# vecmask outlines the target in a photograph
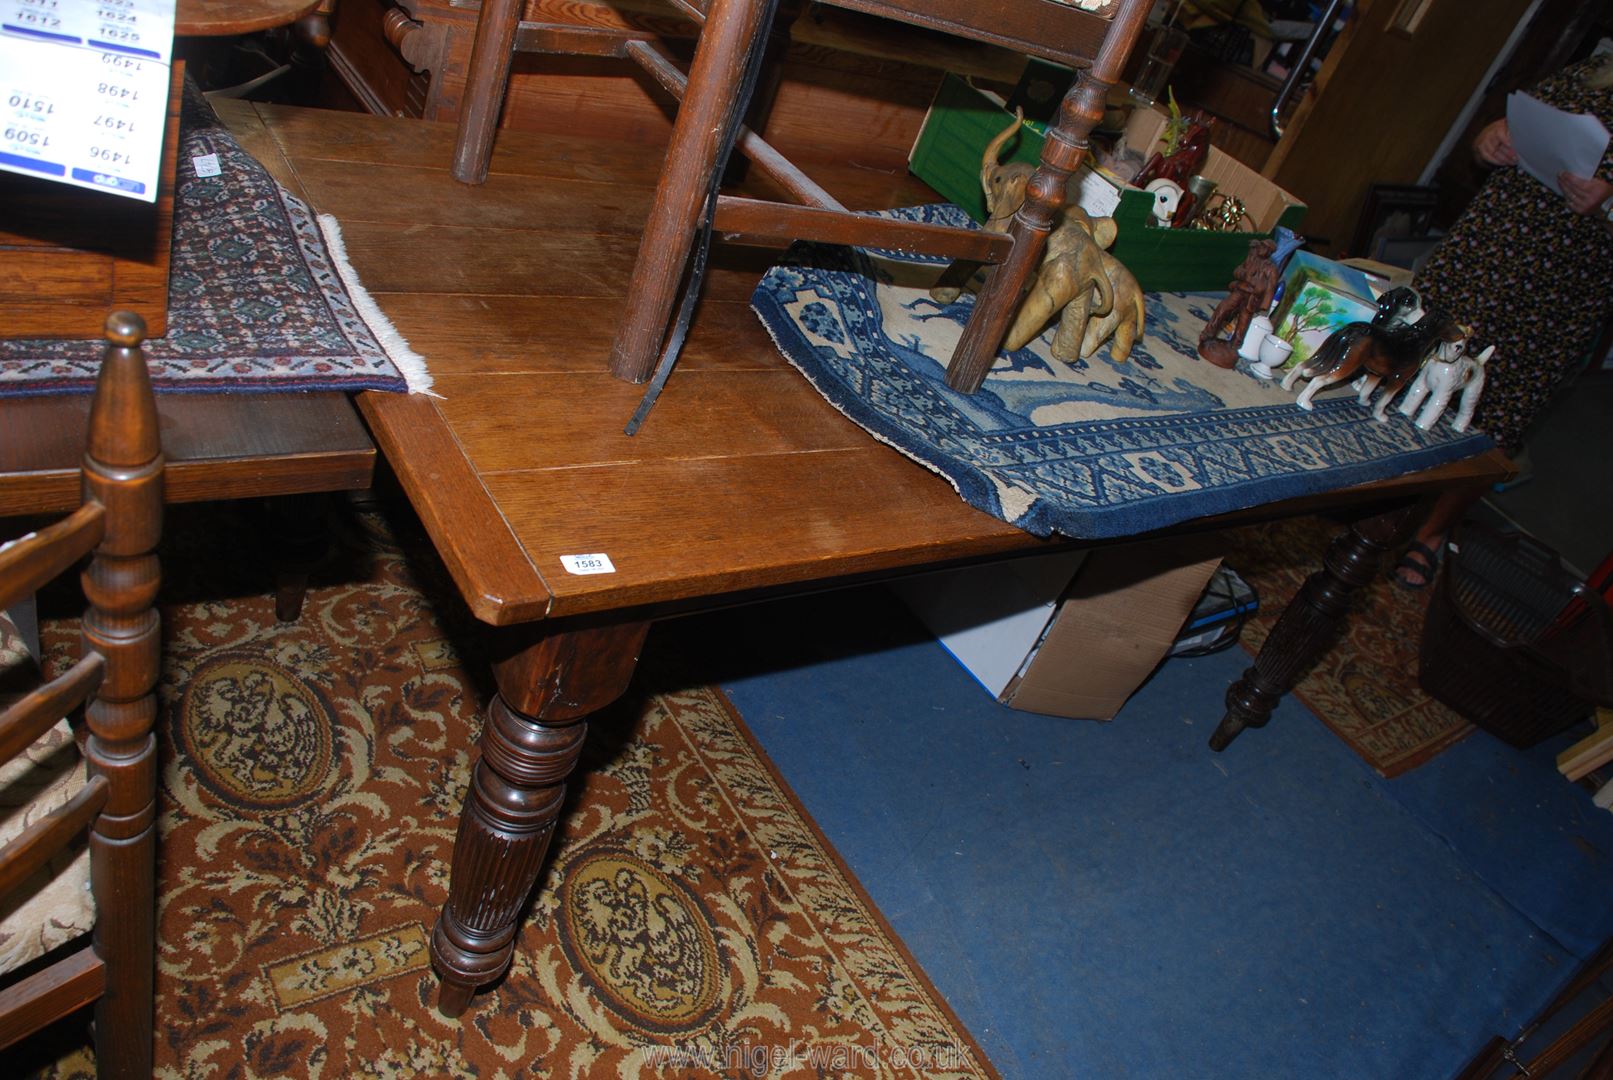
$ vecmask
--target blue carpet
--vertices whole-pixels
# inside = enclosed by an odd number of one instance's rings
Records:
[[[1462,741],[1421,767],[1383,785],[1390,795],[1431,831],[1449,841],[1476,873],[1555,939],[1578,954],[1587,955],[1613,936],[1613,904],[1607,900],[1613,875],[1613,815],[1596,807],[1584,791],[1563,781],[1555,766],[1556,753],[1590,732],[1588,724],[1522,752],[1482,733]]]
[[[720,681],[779,769],[1005,1077],[1449,1077],[1490,1034],[1511,1033],[1552,995],[1608,920],[1596,902],[1613,884],[1613,816],[1594,811],[1585,795],[1549,777],[1550,757],[1519,755],[1479,735],[1427,768],[1386,783],[1295,702],[1219,756],[1206,749],[1225,687],[1248,662],[1241,650],[1167,664],[1110,725],[1021,714],[999,706],[883,592],[869,588],[658,625],[657,633],[727,664]]]

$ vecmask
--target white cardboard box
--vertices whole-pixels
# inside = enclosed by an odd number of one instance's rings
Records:
[[[1047,555],[930,574],[898,582],[891,586],[956,659],[1002,704],[1027,711],[1080,719],[1111,720],[1164,657],[1221,559],[1210,540],[1194,537]]]

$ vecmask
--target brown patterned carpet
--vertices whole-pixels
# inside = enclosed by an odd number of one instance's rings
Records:
[[[1296,686],[1295,693],[1337,735],[1387,778],[1420,765],[1474,730],[1471,724],[1423,691],[1417,682],[1418,656],[1424,613],[1432,590],[1408,591],[1392,583],[1386,573],[1356,598],[1344,639]],[[1323,518],[1306,517],[1236,531],[1226,561],[1258,590],[1263,608],[1243,629],[1242,643],[1252,656],[1266,640],[1283,607],[1309,575],[1319,569],[1326,544],[1345,527]]]
[[[457,1023],[435,1013],[427,947],[433,917],[446,896],[447,862],[487,689],[478,657],[459,652],[471,626],[405,524],[401,546],[377,512],[340,514],[342,558],[311,592],[300,623],[276,623],[251,521],[178,510],[168,532],[163,734],[157,1076],[168,1078],[875,1076],[971,1077],[996,1075],[790,793],[721,694],[664,671],[648,671],[610,718],[595,722],[549,872],[524,925],[509,978]],[[20,1074],[93,1076],[89,1052],[70,1043],[67,1051],[36,1043]],[[70,620],[47,625],[46,650],[60,660],[74,644]]]

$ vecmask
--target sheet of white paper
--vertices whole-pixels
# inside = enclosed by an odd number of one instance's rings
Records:
[[[1609,133],[1598,119],[1590,115],[1569,113],[1548,105],[1523,92],[1514,92],[1508,96],[1507,122],[1512,144],[1520,159],[1520,167],[1558,194],[1563,194],[1557,176],[1564,171],[1582,177],[1594,176],[1609,144]]]
[[[0,169],[151,202],[156,200],[169,87],[176,0],[0,0]]]
[[[1077,202],[1081,209],[1094,218],[1112,216],[1119,204],[1120,194],[1114,183],[1101,176],[1089,168],[1083,168],[1079,174],[1079,184]]]

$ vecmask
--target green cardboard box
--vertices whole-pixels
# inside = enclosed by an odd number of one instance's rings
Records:
[[[1241,197],[1259,231],[1226,233],[1156,227],[1151,219],[1152,197],[1138,188],[1116,186],[1093,171],[1082,170],[1079,190],[1071,193],[1090,213],[1114,216],[1120,233],[1112,250],[1148,291],[1224,291],[1254,239],[1267,237],[1278,224],[1297,230],[1306,206],[1213,145],[1202,174],[1217,182],[1219,189]],[[942,81],[910,155],[910,171],[979,221],[985,220],[984,198],[978,182],[983,148],[1013,119],[1001,99],[950,73]],[[1155,149],[1167,119],[1163,111],[1141,108],[1134,110],[1121,135],[1126,144],[1147,155]],[[1045,125],[1028,124],[1006,152],[1004,160],[1038,162]]]

